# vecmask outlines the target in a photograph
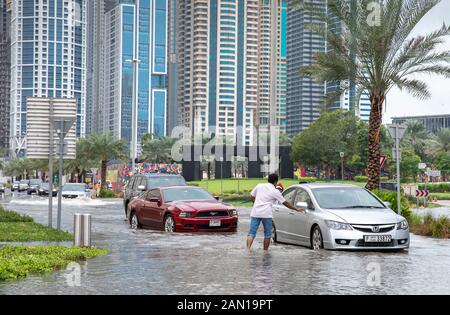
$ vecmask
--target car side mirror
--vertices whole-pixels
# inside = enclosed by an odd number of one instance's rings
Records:
[[[307,210],[309,208],[307,203],[305,202],[299,202],[294,205],[298,208],[301,208]]]
[[[389,202],[384,202],[384,205],[388,208],[390,208],[392,204]]]
[[[220,196],[214,196],[214,200],[215,199],[218,201],[220,201]]]
[[[160,199],[155,197],[150,198],[149,199],[148,198],[149,202],[160,204]]]
[[[139,187],[138,185],[138,190],[144,192],[142,191],[146,191],[146,187],[144,185],[140,185]]]

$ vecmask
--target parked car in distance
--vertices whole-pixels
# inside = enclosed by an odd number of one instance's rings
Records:
[[[28,180],[22,180],[19,182],[19,186],[18,190],[19,192],[24,191],[26,191],[29,187],[29,185],[30,181]]]
[[[20,182],[18,181],[14,181],[12,185],[12,186],[11,190],[14,191],[19,191],[19,186]]]
[[[42,180],[40,179],[30,179],[28,188],[27,189],[27,194],[30,195],[33,193],[38,193],[39,187],[39,186],[42,182]]]
[[[155,188],[173,186],[187,186],[185,179],[181,175],[167,174],[162,174],[146,173],[144,174],[137,174],[132,176],[125,188],[123,200],[124,204],[125,214],[127,214],[128,205],[133,198],[139,196],[145,191]]]
[[[141,227],[146,227],[169,232],[194,232],[209,231],[236,232],[238,221],[238,214],[235,207],[222,203],[202,188],[190,186],[171,186],[151,189],[147,191],[131,201],[128,207],[128,216],[130,224],[133,229],[137,229]]]
[[[64,198],[68,198],[72,199],[77,198],[85,198],[90,197],[90,192],[89,192],[86,184],[82,183],[67,183],[63,186],[62,191],[62,197]]]
[[[5,193],[5,186],[2,184],[0,184],[0,193]]]
[[[305,246],[315,249],[350,250],[399,250],[408,249],[410,244],[409,226],[407,220],[390,209],[388,204],[383,202],[377,197],[366,189],[352,185],[332,184],[303,184],[290,187],[283,192],[285,199],[300,208],[307,209],[305,213],[295,212],[280,204],[274,205],[273,237],[275,242],[287,243]]]
[[[41,196],[48,196],[49,194],[49,183],[44,183],[44,182],[40,184],[38,190],[38,195]],[[58,190],[59,189],[53,188],[52,191],[52,196],[57,196]]]

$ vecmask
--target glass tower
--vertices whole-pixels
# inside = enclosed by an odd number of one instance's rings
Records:
[[[36,97],[77,98],[77,112],[76,131],[78,138],[85,135],[85,94],[86,34],[86,0],[52,0],[46,1],[24,0],[21,1],[12,1],[11,22],[11,57],[11,76],[12,80],[11,91],[11,136],[22,138],[26,136],[26,126],[27,98],[31,96]]]
[[[151,133],[158,137],[167,135],[167,100],[168,46],[168,0],[146,0],[124,1],[106,13],[105,23],[106,37],[104,91],[103,107],[101,110],[103,131],[108,131],[130,144],[132,133],[133,62],[135,48],[138,62],[138,69],[136,77],[137,113],[137,135],[138,147],[144,134]]]

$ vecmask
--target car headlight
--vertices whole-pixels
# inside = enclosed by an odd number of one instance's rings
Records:
[[[327,220],[325,221],[327,225],[330,229],[337,230],[353,230],[353,229],[350,224],[333,221]]]
[[[397,230],[407,230],[409,227],[408,222],[405,220],[402,221],[398,223],[397,224]]]
[[[229,211],[230,215],[230,216],[235,217],[239,216],[238,215],[238,213],[236,209],[232,209]]]
[[[194,215],[193,214],[192,212],[181,212],[179,215],[179,217],[184,218],[190,218]]]

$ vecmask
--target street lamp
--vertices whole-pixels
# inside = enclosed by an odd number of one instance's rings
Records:
[[[344,162],[345,152],[340,152],[341,162],[341,176],[343,182],[344,180]]]
[[[130,157],[132,161],[132,174],[134,174],[135,168],[135,161],[137,157],[137,127],[138,123],[137,118],[137,98],[136,94],[137,74],[138,70],[137,68],[140,60],[136,58],[132,59],[127,59],[125,62],[132,63],[133,67],[132,92],[132,121],[131,123],[132,131],[130,147]]]

